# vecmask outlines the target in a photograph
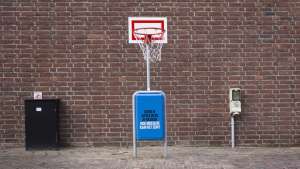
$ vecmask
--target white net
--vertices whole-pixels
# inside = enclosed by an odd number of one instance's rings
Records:
[[[140,29],[136,29],[134,33],[136,40],[138,40],[138,44],[143,53],[144,59],[146,60],[148,54],[150,62],[156,62],[161,61],[161,51],[163,44],[164,31],[160,29],[156,28],[144,28]]]
[[[145,61],[147,59],[147,55],[149,52],[149,58],[151,62],[156,62],[161,61],[161,50],[163,43],[138,43],[140,47],[141,51],[142,50]]]

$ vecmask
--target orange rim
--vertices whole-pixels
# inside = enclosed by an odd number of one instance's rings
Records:
[[[145,42],[143,43],[151,43],[153,39],[154,40],[161,40],[161,39],[163,36],[164,30],[163,30],[159,28],[154,28],[148,27],[150,28],[138,28],[134,30],[134,36],[137,40],[141,40]],[[137,31],[144,30],[152,30],[150,29],[155,30],[160,30],[160,32],[156,33],[141,33]],[[135,35],[143,36],[144,37],[139,37]],[[154,38],[153,37],[153,36],[159,36]]]

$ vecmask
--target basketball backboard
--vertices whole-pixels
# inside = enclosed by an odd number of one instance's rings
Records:
[[[141,39],[137,38],[136,39],[135,32],[136,34],[138,30],[140,34],[144,33],[141,31],[152,31],[154,30],[152,39],[152,43],[167,43],[167,18],[165,17],[129,17],[128,20],[128,27],[129,43],[140,43]],[[154,32],[158,30],[159,30],[158,33],[156,32]],[[156,34],[158,34],[157,38],[156,36],[155,38]],[[164,33],[159,33],[161,31]],[[160,35],[162,35],[162,36],[158,36]]]

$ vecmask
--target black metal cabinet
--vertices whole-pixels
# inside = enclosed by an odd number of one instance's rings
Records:
[[[59,100],[55,99],[51,100],[25,100],[25,139],[26,149],[41,148],[58,148],[58,142],[59,138],[58,131],[58,122],[59,104]]]

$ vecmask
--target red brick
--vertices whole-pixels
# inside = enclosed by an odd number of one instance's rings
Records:
[[[2,3],[0,15],[0,70],[0,80],[2,84],[0,89],[0,145],[23,144],[25,135],[20,134],[24,129],[23,99],[32,98],[32,92],[38,90],[44,93],[45,98],[61,98],[63,106],[60,122],[61,139],[65,144],[82,146],[91,145],[131,145],[132,128],[131,97],[134,91],[145,89],[146,72],[141,52],[137,47],[127,42],[127,16],[167,16],[169,41],[162,49],[162,63],[152,65],[152,87],[157,90],[162,89],[167,95],[169,138],[170,142],[180,144],[229,145],[229,132],[228,93],[229,87],[238,87],[242,88],[243,104],[243,111],[237,119],[237,144],[251,146],[269,145],[274,146],[299,144],[299,138],[296,131],[300,124],[298,116],[299,109],[300,78],[299,53],[300,47],[297,43],[299,23],[291,24],[299,14],[296,1],[273,3],[269,1],[263,2],[238,2],[219,0],[207,3],[194,0],[187,2],[141,2],[144,12],[139,14],[134,10],[138,3],[125,0],[121,2],[110,2],[62,1],[54,3],[46,1],[32,2]],[[264,9],[267,5],[271,9]]]

